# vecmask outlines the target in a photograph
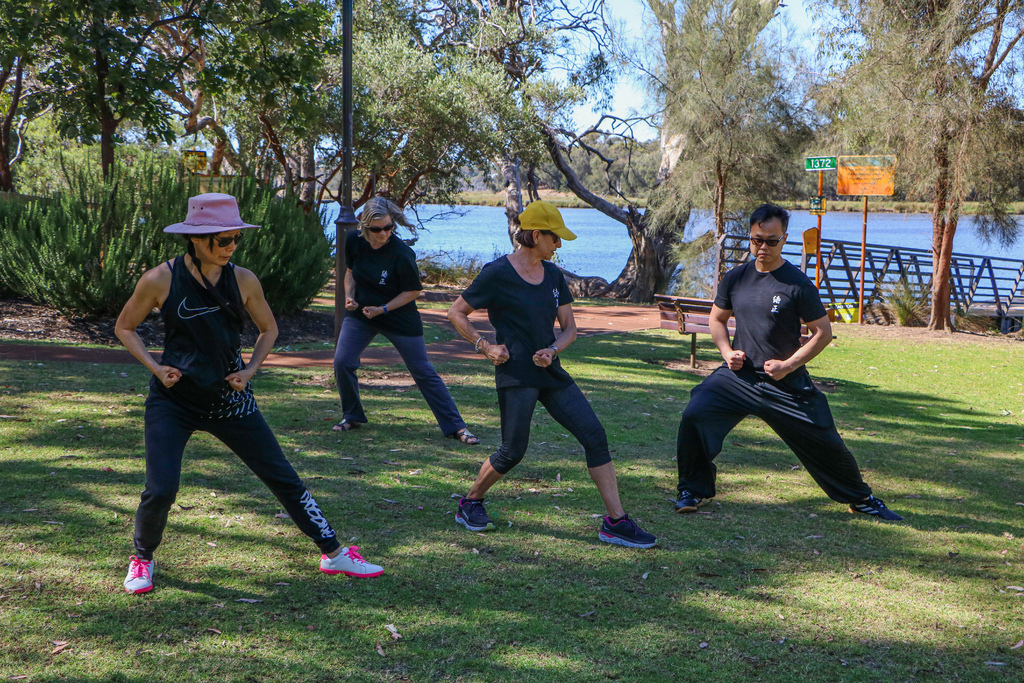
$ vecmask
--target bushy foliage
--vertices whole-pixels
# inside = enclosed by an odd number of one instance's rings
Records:
[[[327,285],[332,264],[332,245],[325,236],[321,215],[314,211],[306,211],[294,197],[278,198],[249,179],[237,179],[220,191],[236,196],[243,220],[261,226],[261,229],[247,231],[243,245],[235,253],[232,261],[253,271],[259,278],[271,308],[276,313],[293,313],[301,310]],[[185,205],[181,205],[178,218],[168,222],[182,219]]]
[[[161,232],[164,226],[184,220],[188,198],[202,191],[195,180],[180,180],[173,165],[144,163],[132,166],[118,165],[105,181],[94,165],[62,165],[64,191],[52,197],[24,202],[0,201],[0,288],[73,316],[115,315],[126,302],[142,272],[185,251],[182,238]],[[237,179],[217,189],[237,196],[243,219],[266,227],[248,232],[244,246],[236,252],[235,262],[258,273],[272,310],[282,314],[302,309],[325,284],[329,276],[330,248],[318,215],[307,213],[290,200],[279,200],[251,180]]]
[[[54,307],[67,315],[87,315],[115,314],[128,298],[142,273],[172,255],[178,246],[170,236],[152,229],[152,219],[164,207],[175,204],[185,206],[189,189],[177,181],[172,170],[145,164],[137,167],[119,166],[105,182],[95,167],[69,166],[62,168],[66,190],[50,198],[33,200],[23,204],[10,203],[0,214],[0,280],[11,290],[36,302]]]

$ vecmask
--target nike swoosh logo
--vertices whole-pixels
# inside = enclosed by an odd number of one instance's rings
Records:
[[[189,319],[198,317],[206,314],[215,312],[220,310],[220,306],[194,309],[188,308],[186,304],[187,298],[183,298],[179,305],[177,313],[178,313],[180,319]]]

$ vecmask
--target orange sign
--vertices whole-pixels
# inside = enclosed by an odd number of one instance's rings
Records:
[[[890,196],[894,193],[894,174],[897,157],[888,155],[879,156],[842,156],[838,157],[837,195],[847,195]]]
[[[198,173],[206,170],[207,166],[207,152],[200,150],[184,150],[182,153],[182,161],[185,169],[193,173]]]
[[[817,253],[819,246],[819,236],[817,227],[813,227],[802,232],[803,244],[803,249],[805,254]]]

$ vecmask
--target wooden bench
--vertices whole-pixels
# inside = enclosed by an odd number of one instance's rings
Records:
[[[675,330],[682,334],[691,334],[690,355],[690,368],[696,368],[696,356],[697,334],[710,334],[709,321],[713,300],[655,294],[654,298],[658,302],[661,328]],[[726,324],[730,337],[735,336],[736,322],[731,316]],[[801,325],[801,343],[804,343],[811,337],[806,325]]]

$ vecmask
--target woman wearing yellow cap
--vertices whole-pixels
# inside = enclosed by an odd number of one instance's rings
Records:
[[[608,511],[598,536],[601,541],[629,547],[648,548],[655,546],[656,538],[639,527],[624,511],[619,499],[616,477],[603,426],[570,375],[563,369],[557,356],[575,340],[577,331],[571,306],[572,298],[562,272],[549,261],[563,240],[573,240],[577,237],[567,229],[557,208],[548,202],[535,201],[519,217],[521,230],[515,237],[521,248],[488,264],[448,311],[448,318],[464,338],[494,364],[501,419],[502,444],[484,463],[468,495],[460,500],[456,521],[473,532],[495,529],[483,506],[486,491],[522,460],[528,447],[531,419],[539,400],[552,417],[576,437],[584,448],[588,468]],[[471,324],[468,317],[474,310],[486,308],[497,339],[491,344]],[[557,319],[561,332],[556,338],[553,328]]]

